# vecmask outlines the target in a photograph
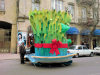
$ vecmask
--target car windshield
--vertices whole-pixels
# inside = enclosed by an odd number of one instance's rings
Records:
[[[76,47],[77,46],[72,46],[68,49],[75,49]]]

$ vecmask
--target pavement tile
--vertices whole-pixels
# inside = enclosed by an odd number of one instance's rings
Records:
[[[4,60],[11,59],[19,59],[20,58],[19,54],[6,53],[0,53],[0,60]]]

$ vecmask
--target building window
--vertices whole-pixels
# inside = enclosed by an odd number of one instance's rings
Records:
[[[4,0],[0,0],[0,11],[4,11],[5,9],[5,5]]]
[[[35,9],[39,10],[40,8],[40,0],[32,0],[32,10],[36,10]]]
[[[74,17],[74,5],[69,4],[68,6],[68,10],[71,15],[72,15],[72,20]]]
[[[82,18],[85,19],[86,19],[86,8],[82,8]]]
[[[56,10],[57,11],[63,10],[63,0],[51,0],[51,8]]]

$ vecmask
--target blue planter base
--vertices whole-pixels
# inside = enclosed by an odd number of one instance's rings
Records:
[[[71,60],[74,55],[75,54],[70,54],[72,53],[65,55],[67,56],[48,56],[50,57],[46,56],[35,56],[34,52],[33,54],[29,54],[25,55],[25,58],[29,59],[31,63],[32,61],[33,64],[38,63],[63,63],[71,61]]]

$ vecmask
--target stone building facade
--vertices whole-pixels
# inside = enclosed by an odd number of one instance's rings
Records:
[[[13,53],[15,53],[17,48],[16,44],[17,42],[17,36],[16,38],[17,32],[17,13],[16,15],[17,11],[16,13],[17,6],[16,2],[18,1],[16,0],[0,0],[0,53],[10,53],[8,52]]]
[[[60,10],[62,11],[66,11],[66,10],[70,12],[72,15],[72,20],[70,26],[73,27],[74,27],[80,32],[78,33],[67,34],[68,38],[71,38],[72,40],[72,44],[82,44],[82,42],[86,43],[91,46],[89,47],[93,49],[93,44],[96,44],[96,46],[100,44],[99,36],[95,36],[95,34],[91,40],[89,40],[89,36],[90,32],[93,28],[93,24],[92,24],[93,22],[91,20],[93,20],[93,4],[94,6],[99,3],[98,2],[99,1],[100,3],[100,0],[96,0],[94,1],[97,1],[97,4],[96,2],[91,2],[94,0],[84,0],[85,1],[79,0],[32,0],[26,1],[28,0],[24,1],[26,0],[20,0],[19,5],[19,16],[18,20],[20,20],[24,21],[22,22],[19,21],[18,24],[18,31],[26,32],[27,34],[27,46],[30,46],[29,43],[30,45],[30,42],[28,38],[33,32],[32,31],[30,27],[30,23],[28,19],[28,14],[30,10],[34,10],[36,8],[38,10],[46,9],[50,10],[54,9],[58,11]],[[100,29],[100,25],[99,22],[96,28],[96,29]],[[87,31],[86,33],[85,30],[88,30],[89,29],[88,35],[87,33],[86,35]],[[90,21],[90,23],[89,25],[86,24]],[[88,3],[86,4],[83,3]],[[84,33],[82,33],[83,31]],[[92,5],[89,5],[90,4]],[[89,43],[90,42],[92,43]]]
[[[70,34],[71,33],[67,33],[65,34],[69,37],[66,38],[71,38],[72,40],[72,44],[82,44],[82,42],[84,42],[89,43],[88,38],[89,34],[83,35],[82,33],[85,29],[91,31],[93,27],[92,24],[89,26],[86,25],[87,21],[87,17],[88,13],[90,15],[94,12],[91,10],[90,10],[90,6],[86,5],[85,6],[79,3],[82,3],[82,0],[12,0],[14,1],[8,0],[0,0],[0,1],[4,1],[4,6],[5,4],[4,11],[0,11],[0,22],[3,26],[2,22],[10,25],[9,29],[5,28],[6,29],[1,28],[0,31],[4,32],[4,30],[8,30],[8,32],[12,34],[11,35],[9,34],[11,39],[9,42],[10,44],[8,53],[9,52],[19,52],[18,47],[20,43],[19,38],[19,34],[21,34],[23,42],[25,43],[26,48],[32,46],[30,45],[32,41],[34,41],[33,35],[34,37],[30,24],[28,16],[29,15],[29,11],[32,10],[36,9],[39,10],[46,9],[50,10],[54,9],[58,11],[60,10],[63,11],[69,11],[72,15],[72,20],[70,26],[75,29],[77,30],[75,31]],[[96,45],[100,45],[100,42],[99,35],[97,36],[93,36],[92,40],[91,41],[91,48],[93,48],[93,43],[98,44]],[[96,29],[100,29],[100,23],[99,23],[96,28]],[[88,2],[86,1],[92,1],[90,0],[84,0],[84,1]],[[0,35],[4,36],[3,32],[1,35],[0,33]],[[88,9],[89,10],[91,11],[89,13]],[[4,38],[5,37],[0,37],[0,38]],[[87,29],[85,28],[86,26],[87,28]],[[96,0],[99,1],[100,1],[100,0]],[[91,16],[89,16],[90,17],[91,19]],[[87,31],[86,33],[88,33]],[[95,39],[95,43],[94,41]],[[1,42],[0,44],[2,44]]]

